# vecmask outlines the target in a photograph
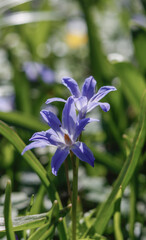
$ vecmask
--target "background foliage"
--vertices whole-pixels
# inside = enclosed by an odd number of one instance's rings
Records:
[[[80,161],[79,176],[78,239],[129,239],[144,240],[146,235],[146,224],[145,212],[146,190],[145,185],[146,179],[144,166],[146,158],[145,146],[146,112],[146,97],[145,88],[146,60],[145,56],[146,48],[146,3],[142,0],[122,0],[118,1],[112,0],[80,0],[76,1],[58,0],[41,1],[37,0],[0,0],[0,135],[0,239],[15,239],[14,230],[19,239],[37,239],[40,235],[46,239],[70,239],[67,229],[71,229],[70,218],[70,206],[66,207],[69,202],[63,165],[59,171],[57,177],[53,176],[50,169],[50,162],[55,148],[37,149],[32,153],[28,152],[23,158],[20,154],[25,146],[23,141],[28,145],[28,140],[35,131],[42,131],[48,128],[40,117],[41,108],[52,109],[60,118],[63,104],[54,103],[50,107],[44,104],[47,99],[53,97],[68,97],[70,92],[61,84],[61,77],[68,76],[74,78],[81,85],[86,77],[93,75],[97,82],[98,88],[105,85],[114,85],[118,90],[106,96],[104,100],[110,102],[111,108],[107,114],[96,108],[91,115],[100,119],[100,123],[92,123],[83,135],[84,142],[88,145],[93,152],[96,159],[94,168]],[[39,65],[43,66],[43,71],[38,73]],[[72,180],[72,171],[70,170],[70,180]],[[6,218],[7,226],[3,225]],[[71,167],[70,160],[68,160],[70,169]],[[63,204],[64,209],[60,210]]]

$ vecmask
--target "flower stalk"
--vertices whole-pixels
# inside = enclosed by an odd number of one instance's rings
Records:
[[[78,170],[79,160],[77,157],[76,159],[74,155],[70,150],[70,156],[72,161],[73,171],[73,185],[72,200],[72,240],[76,240],[76,222],[77,208],[77,204],[78,188]]]
[[[71,202],[72,200],[72,194],[70,184],[68,170],[68,164],[67,160],[68,160],[67,157],[64,163],[66,164],[64,164],[65,166],[65,171],[67,184],[68,194]]]

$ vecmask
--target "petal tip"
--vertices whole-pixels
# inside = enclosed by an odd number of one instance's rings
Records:
[[[53,166],[52,170],[52,174],[56,176],[57,176],[57,172]]]

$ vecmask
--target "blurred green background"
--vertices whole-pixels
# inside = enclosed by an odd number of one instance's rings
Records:
[[[81,87],[85,78],[91,75],[96,79],[98,88],[105,85],[114,85],[118,91],[109,94],[102,100],[109,102],[111,106],[110,112],[105,113],[97,108],[89,115],[100,119],[99,123],[92,123],[83,134],[83,140],[93,152],[96,159],[94,168],[80,161],[79,176],[79,193],[81,201],[81,209],[85,212],[99,205],[105,200],[129,153],[139,117],[141,99],[145,89],[146,63],[146,0],[80,0],[76,1],[58,0],[0,0],[0,119],[13,128],[27,145],[31,136],[34,132],[48,129],[40,116],[40,110],[44,108],[53,111],[60,117],[64,103],[57,103],[47,106],[44,102],[50,97],[62,97],[67,99],[69,92],[61,83],[62,77],[68,76],[74,78]],[[0,135],[0,215],[3,216],[3,196],[8,177],[12,180],[13,198],[12,204],[14,216],[23,213],[28,204],[31,194],[37,194],[41,183],[38,177],[6,138]],[[136,239],[145,240],[146,232],[145,224],[146,178],[144,165],[146,158],[145,145],[143,147],[138,163],[130,184],[126,189],[123,196],[121,208],[122,214],[122,227],[124,234],[124,239]],[[65,175],[63,165],[54,181],[64,206],[68,203],[68,199]],[[33,151],[43,165],[47,168],[55,149],[50,147],[46,149],[37,149]],[[129,219],[132,193],[135,201],[133,209],[134,213],[134,224],[129,237]],[[51,206],[51,202],[48,196],[44,191],[40,212],[48,210]],[[112,219],[108,223],[105,233],[108,239],[114,239]]]

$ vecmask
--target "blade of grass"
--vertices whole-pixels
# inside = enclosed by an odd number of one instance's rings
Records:
[[[116,63],[113,65],[115,69],[117,76],[119,76],[121,80],[121,86],[123,90],[123,93],[136,111],[139,113],[140,107],[141,95],[142,97],[145,87],[146,89],[145,81],[143,77],[136,69],[133,65],[127,62],[123,62],[119,63]]]
[[[92,9],[90,3],[90,1],[84,0],[78,0],[82,9],[86,21],[88,32],[89,42],[90,60],[91,67],[93,74],[95,78],[98,82],[98,85],[99,87],[103,85],[103,81],[106,79],[108,79],[111,74],[111,66],[103,52],[101,41],[98,32],[98,26],[94,24],[93,15],[91,11]]]
[[[1,14],[13,7],[20,5],[24,3],[32,1],[33,0],[1,0],[0,3],[0,14]]]
[[[123,192],[126,187],[134,173],[135,170],[138,163],[139,158],[145,141],[146,117],[146,90],[145,92],[141,102],[141,108],[138,125],[137,128],[133,141],[131,150],[129,155],[117,179],[113,187],[113,189],[106,202],[102,205],[97,213],[96,219],[92,225],[83,236],[84,237],[88,234],[93,234],[94,231],[100,234],[103,234],[107,224],[114,211],[114,206],[115,198],[119,189],[120,186],[122,186]]]
[[[48,126],[45,124],[44,124],[37,120],[38,119],[34,117],[21,112],[0,112],[0,118],[1,120],[7,122],[5,123],[11,124],[15,126],[17,126],[33,131],[44,131],[48,129]]]
[[[9,14],[9,15],[2,18],[1,17],[0,28],[5,27],[3,28],[16,25],[21,25],[31,23],[43,21],[60,21],[64,19],[64,16],[57,12],[44,11],[32,12],[28,11],[30,12],[18,12]]]
[[[137,183],[137,179],[136,175],[137,177],[136,171],[135,174],[133,176],[132,180],[130,184],[130,208],[129,223],[130,226],[129,231],[129,236],[131,240],[134,240],[135,239],[134,234],[135,216],[136,218],[136,197],[137,193],[136,189],[137,191],[136,187]]]
[[[118,240],[124,240],[123,237],[121,229],[121,216],[120,207],[122,195],[122,189],[121,186],[117,194],[115,202],[114,215],[114,227],[115,239]]]
[[[49,176],[44,168],[38,160],[30,150],[23,155],[23,157],[28,164],[37,174],[40,178],[42,182],[46,188],[48,192],[52,202],[56,199],[58,201],[60,209],[62,208],[62,204],[58,193],[53,182],[51,180],[50,176]],[[21,154],[25,146],[25,145],[21,139],[16,133],[13,129],[11,129],[8,125],[1,121],[0,122],[0,133],[8,139],[14,146],[18,151]],[[63,227],[62,232],[64,233],[63,237],[65,238],[63,239],[67,239],[66,231],[67,233],[65,221],[64,219],[63,223]],[[50,183],[51,181],[51,185]]]
[[[17,217],[13,218],[13,231],[21,231],[23,230],[37,228],[43,226],[47,219],[48,221],[51,214],[51,209],[49,212],[38,214],[25,216]],[[63,218],[67,215],[71,208],[71,205],[68,205],[68,206],[60,210],[59,209],[58,221],[59,219],[59,218]],[[2,216],[0,219],[0,232],[4,232],[6,231],[4,218]],[[66,239],[68,238],[63,238],[61,235],[62,239]]]
[[[6,232],[7,240],[15,240],[15,235],[13,231],[12,219],[11,214],[11,181],[9,180],[8,179],[5,193],[4,212],[4,214],[5,222]]]

